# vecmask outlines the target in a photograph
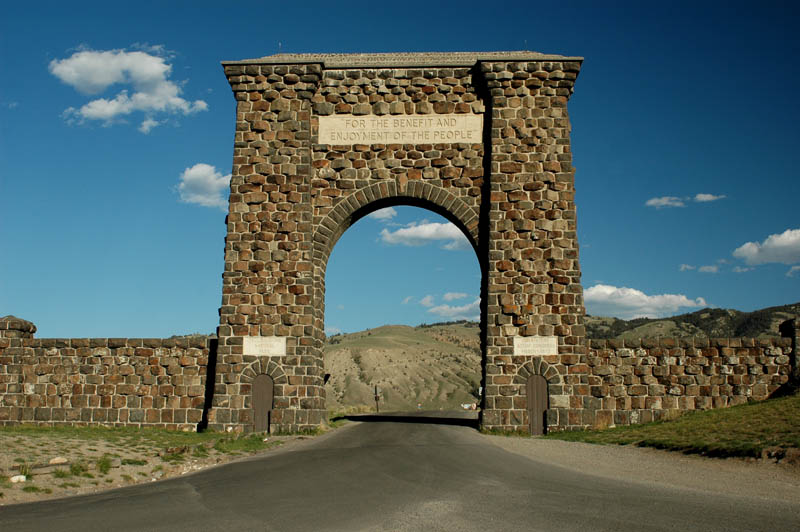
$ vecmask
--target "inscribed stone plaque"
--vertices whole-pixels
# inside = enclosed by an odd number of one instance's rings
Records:
[[[514,338],[514,354],[522,356],[533,356],[558,355],[558,341],[556,336],[540,336],[520,337],[518,336]]]
[[[243,338],[243,354],[255,356],[284,356],[286,353],[286,337],[270,336],[248,336]]]
[[[362,116],[348,115],[319,116],[319,143],[331,145],[378,144],[467,143],[482,143],[483,114],[442,114],[440,115],[402,115],[388,116],[366,115]]]

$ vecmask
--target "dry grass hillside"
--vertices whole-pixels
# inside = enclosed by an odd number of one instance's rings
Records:
[[[345,410],[367,406],[374,408],[374,386],[379,386],[381,396],[380,405],[382,411],[407,411],[417,409],[458,409],[462,403],[475,403],[477,389],[480,384],[480,358],[479,329],[476,322],[412,327],[406,326],[385,326],[361,332],[330,337],[325,347],[325,369],[331,376],[326,388],[329,410]]]
[[[479,326],[472,321],[445,324],[423,325],[415,327],[389,325],[360,332],[329,337],[325,347],[326,372],[332,376],[326,386],[329,410],[334,411],[374,408],[374,386],[379,386],[381,394],[380,406],[382,411],[407,411],[417,409],[458,409],[463,404],[476,402],[477,390],[481,380]],[[692,313],[660,319],[621,320],[616,318],[586,316],[588,338],[635,338],[704,336],[709,337],[757,337],[778,336],[778,325],[783,321],[800,315],[800,303],[748,312],[723,309],[705,309]]]
[[[616,318],[589,316],[585,317],[588,338],[616,338],[623,339],[663,337],[690,337],[694,336],[717,337],[752,337],[759,338],[780,336],[778,330],[780,323],[788,319],[800,316],[800,302],[783,306],[771,307],[750,312],[745,312],[729,309],[717,309],[707,308],[691,313],[660,319],[642,318],[625,321]]]

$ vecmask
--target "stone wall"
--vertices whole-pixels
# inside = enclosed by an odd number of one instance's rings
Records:
[[[578,429],[642,423],[673,417],[679,412],[725,407],[767,398],[790,381],[792,368],[792,342],[790,338],[755,339],[749,338],[712,339],[704,338],[675,339],[591,340],[586,357],[566,355],[543,357],[541,364],[549,367],[550,409],[548,413],[548,425],[551,430]],[[524,378],[526,374],[517,379],[517,386],[510,390],[513,398],[525,395]],[[518,408],[515,414],[527,421],[527,413]]]
[[[795,384],[797,320],[789,320],[780,326],[784,338],[679,339],[590,340],[586,355],[563,354],[520,358],[512,365],[501,364],[490,394],[499,410],[509,411],[510,424],[494,427],[506,430],[524,430],[528,425],[525,381],[531,375],[543,375],[548,382],[548,430],[568,430],[634,424],[674,417],[680,412],[725,407],[768,398],[784,387]],[[213,375],[216,341],[213,337],[158,339],[33,339],[36,328],[33,323],[10,316],[0,319],[0,425],[23,423],[52,424],[150,426],[192,431],[205,426],[213,389],[206,385],[209,370]],[[251,408],[246,402],[251,381],[259,374],[273,375],[277,392],[275,406],[285,408],[297,387],[276,360],[262,357],[245,369],[237,384],[240,395],[230,399],[238,410]],[[229,390],[217,386],[217,392]]]
[[[103,338],[81,339],[40,339],[3,336],[0,340],[0,425],[16,424],[21,422],[46,425],[59,424],[91,424],[147,426],[194,431],[202,421],[206,394],[205,383],[212,338],[140,339]]]

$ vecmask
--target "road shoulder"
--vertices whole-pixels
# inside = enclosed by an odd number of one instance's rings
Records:
[[[100,438],[86,441],[65,439],[57,441],[58,445],[40,435],[36,438],[15,435],[12,440],[23,448],[33,448],[45,443],[49,446],[42,452],[44,465],[35,469],[20,483],[13,483],[11,479],[16,472],[12,459],[13,453],[6,447],[0,453],[0,507],[16,504],[27,503],[99,493],[141,484],[157,482],[190,475],[234,462],[258,459],[268,454],[274,455],[301,450],[314,441],[326,439],[337,430],[329,430],[317,435],[283,435],[273,436],[263,435],[265,446],[262,450],[230,453],[218,452],[212,447],[205,449],[203,456],[198,456],[185,449],[180,449],[180,460],[169,460],[169,455],[163,456],[164,451],[154,447],[130,448],[115,447]],[[101,472],[97,468],[98,459],[113,452],[115,458],[109,459],[107,468]],[[63,465],[47,466],[46,459],[57,454],[65,461]],[[76,472],[73,464],[83,464],[88,467]]]
[[[666,486],[678,489],[800,503],[800,469],[783,466],[763,460],[752,460],[733,458],[719,459],[633,446],[601,445],[536,438],[482,435],[491,443],[505,450],[538,462],[590,475],[655,486]]]

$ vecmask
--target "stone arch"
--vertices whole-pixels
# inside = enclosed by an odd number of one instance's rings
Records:
[[[431,209],[454,223],[472,243],[481,271],[482,428],[512,430],[522,425],[513,377],[519,367],[536,357],[516,350],[516,337],[540,336],[558,342],[558,352],[546,359],[560,372],[569,361],[586,354],[574,196],[574,179],[566,105],[582,59],[523,52],[489,52],[477,54],[279,55],[225,63],[225,72],[236,99],[236,134],[230,190],[215,377],[209,428],[243,430],[251,423],[241,397],[258,371],[270,371],[270,362],[242,377],[243,366],[265,355],[255,347],[269,344],[269,354],[290,382],[276,385],[276,424],[283,430],[307,430],[323,425],[326,414],[324,349],[325,273],[330,254],[341,235],[360,218],[378,208],[404,204]],[[539,363],[535,370],[547,374],[551,396],[558,401],[548,421],[562,428],[579,428],[584,419],[570,411],[569,394],[575,389]],[[381,91],[390,81],[394,87],[409,87],[409,91]],[[368,120],[393,120],[390,129]],[[364,117],[348,125],[348,115]]]
[[[319,222],[313,237],[313,259],[315,266],[324,268],[335,244],[345,231],[361,218],[380,208],[402,204],[406,204],[429,209],[449,219],[465,234],[473,248],[477,253],[479,238],[479,213],[467,205],[464,201],[443,188],[423,181],[413,180],[402,186],[395,181],[385,181],[362,188],[339,201]]]
[[[549,386],[559,386],[563,384],[563,380],[561,375],[556,368],[540,358],[534,358],[521,366],[518,370],[513,380],[515,384],[524,386],[529,376],[534,375],[542,375],[547,381]]]
[[[383,181],[357,189],[342,199],[324,215],[314,220],[312,265],[313,269],[313,288],[314,300],[319,302],[314,309],[314,339],[321,351],[324,339],[325,303],[325,283],[327,264],[334,247],[344,232],[363,217],[381,208],[402,205],[407,205],[426,209],[445,217],[457,227],[470,242],[483,277],[486,273],[485,253],[479,251],[479,207],[471,207],[462,199],[450,192],[443,186],[420,180],[403,181],[399,180]],[[483,383],[485,352],[483,344],[484,331],[486,327],[486,306],[481,305],[481,374]],[[481,279],[481,291],[485,284]]]
[[[251,363],[245,367],[240,376],[240,384],[251,384],[255,377],[261,374],[267,375],[271,377],[276,385],[288,384],[288,379],[281,365],[267,357],[261,357]]]

